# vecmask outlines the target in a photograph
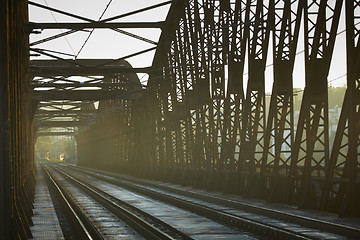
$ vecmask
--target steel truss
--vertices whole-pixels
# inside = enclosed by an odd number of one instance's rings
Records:
[[[359,196],[357,189],[359,188],[360,172],[360,132],[359,128],[360,118],[360,72],[358,67],[360,63],[359,38],[360,31],[359,24],[359,19],[360,1],[345,1],[346,13],[347,64],[347,89],[335,138],[331,153],[326,175],[326,182],[325,189],[322,195],[321,209],[332,211],[339,211],[341,216],[355,216],[359,214],[358,200]]]
[[[342,5],[342,1],[337,1],[330,3],[326,1],[315,2],[311,1],[307,1],[304,7],[305,57],[305,64],[306,84],[297,127],[294,145],[292,152],[290,175],[288,187],[288,196],[290,202],[297,203],[303,208],[314,207],[319,203],[317,192],[321,191],[321,182],[325,176],[326,166],[329,160],[328,113],[327,78],[330,66]]]
[[[149,87],[153,128],[153,155],[160,176],[179,182],[236,192],[249,196],[257,196],[271,201],[297,204],[303,208],[321,208],[340,212],[346,201],[350,203],[357,198],[351,189],[358,188],[358,161],[343,157],[340,166],[336,156],[358,155],[358,130],[351,131],[354,139],[344,146],[345,138],[349,138],[348,125],[355,127],[358,120],[355,116],[359,108],[355,100],[344,109],[340,121],[337,136],[330,155],[328,112],[327,79],[338,28],[343,1],[289,1],[285,0],[257,1],[240,1],[190,0],[183,3],[175,1],[172,6],[179,4],[177,14],[173,14],[171,29],[166,35],[166,39],[159,42],[164,44],[153,64],[162,69],[152,76],[158,76]],[[304,38],[306,83],[299,119],[296,125],[294,117],[293,72],[299,40]],[[266,59],[269,51],[272,51],[274,81],[269,110],[265,109],[265,80]],[[355,80],[348,80],[348,88],[358,89],[356,73],[349,67],[356,64],[356,41],[348,49],[349,74]],[[248,82],[245,96],[244,91],[244,68],[248,66]],[[349,89],[345,101],[350,102],[349,98],[358,99]],[[347,7],[347,16],[356,11],[350,10],[348,5],[359,6],[349,1]],[[355,172],[345,171],[345,165],[351,165]],[[347,20],[347,25],[357,26],[355,21]],[[332,208],[330,202],[343,200]],[[357,40],[355,32],[347,38]],[[268,48],[271,39],[272,49]],[[341,175],[332,176],[334,172]],[[343,184],[345,178],[348,184]]]
[[[264,148],[261,173],[262,175],[262,196],[266,197],[271,201],[285,201],[285,196],[283,195],[285,188],[284,184],[289,176],[291,159],[292,147],[294,143],[294,121],[293,98],[293,84],[292,77],[299,34],[303,5],[303,1],[270,1],[271,18],[273,27],[272,31],[273,37],[273,52],[274,74],[274,81],[267,124],[267,128],[264,137]]]
[[[163,32],[157,44],[155,55],[151,69],[122,69],[129,72],[148,71],[150,80],[142,94],[134,99],[123,98],[110,100],[101,99],[100,108],[111,109],[120,104],[127,106],[96,120],[95,124],[76,137],[82,147],[79,151],[82,164],[156,177],[180,183],[239,193],[248,196],[263,198],[269,201],[291,203],[303,208],[314,208],[337,212],[343,215],[360,215],[356,203],[359,199],[360,158],[359,121],[359,71],[360,57],[358,17],[360,3],[356,1],[268,0],[173,0],[166,20],[161,23]],[[334,143],[329,141],[328,76],[344,1],[346,6],[347,62],[347,90]],[[302,57],[297,52],[300,39],[304,39],[305,79],[306,84],[299,117],[297,123],[294,114],[293,73],[296,59]],[[112,85],[105,81],[96,83],[113,90],[129,92],[129,85],[123,84],[129,73],[120,72],[120,69],[107,70],[118,71],[119,79],[111,77]],[[268,56],[272,56],[273,77],[274,81],[270,102],[266,105],[265,86]],[[88,25],[102,27],[103,23],[83,19]],[[95,159],[110,159],[101,163]],[[95,146],[102,150],[94,153]],[[49,85],[57,83],[55,78]]]
[[[49,29],[72,29],[29,43],[31,56],[45,56],[51,59],[43,60],[30,60],[30,72],[32,80],[32,114],[35,118],[35,131],[41,128],[52,126],[66,127],[92,124],[104,115],[123,109],[129,108],[128,103],[142,95],[142,86],[135,74],[152,72],[150,67],[140,68],[133,68],[125,59],[154,51],[156,46],[115,59],[76,59],[77,56],[54,50],[38,47],[38,45],[81,31],[87,28],[105,28],[154,45],[158,43],[144,37],[127,32],[123,28],[159,28],[163,26],[163,22],[131,22],[114,23],[113,21],[167,5],[172,1],[168,1],[105,19],[94,20],[30,1],[29,5],[70,17],[76,21],[69,23],[27,23],[25,30],[31,34],[40,34]],[[80,112],[87,108],[86,105],[93,106],[96,101],[122,102],[122,105],[116,104],[111,108],[107,108],[103,111],[99,111],[90,106],[91,115],[80,115]],[[82,82],[72,79],[82,77]],[[75,59],[64,58],[64,56],[75,57]],[[73,128],[75,133],[80,128]],[[75,22],[79,20],[86,22]],[[47,134],[45,131],[40,134]],[[68,121],[77,121],[72,123]]]

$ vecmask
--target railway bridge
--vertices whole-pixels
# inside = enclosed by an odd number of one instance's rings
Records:
[[[0,0],[0,239],[104,239],[118,236],[149,239],[188,238],[260,239],[265,236],[276,239],[360,239],[360,0],[235,0],[105,1],[75,3],[33,0]],[[48,162],[35,146],[40,139],[71,139],[74,148],[61,164]],[[135,212],[125,216],[124,224],[134,229],[134,235],[116,232],[124,227],[111,225],[116,221],[105,222],[104,217],[122,219],[124,213],[117,209],[121,204]],[[102,203],[109,212],[95,220],[83,213],[91,212],[84,205]],[[343,81],[343,95],[333,108],[333,85]],[[172,213],[165,204],[175,204],[180,209]],[[143,199],[135,199],[132,191],[146,195]],[[136,203],[149,209],[134,210]],[[130,215],[143,216],[130,222]],[[164,206],[151,204],[162,201]],[[82,229],[75,234],[72,229]]]

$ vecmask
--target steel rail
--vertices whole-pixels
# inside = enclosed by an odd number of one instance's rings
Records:
[[[174,239],[178,238],[185,239],[193,239],[190,237],[166,223],[135,207],[125,202],[113,197],[101,190],[93,186],[91,186],[72,176],[59,168],[53,167],[53,168],[65,177],[72,182],[77,185],[92,198],[97,201],[114,214],[127,223],[142,235],[149,239]],[[153,225],[160,225],[164,227],[169,231],[166,232]],[[149,218],[154,224],[147,222]],[[170,234],[166,233],[170,231]],[[143,217],[139,217],[138,214],[141,216]],[[128,210],[128,208],[132,210]]]
[[[45,167],[42,168],[46,174],[45,175],[51,184],[54,188],[59,199],[63,204],[64,207],[69,214],[73,223],[75,227],[72,229],[75,230],[75,228],[81,239],[90,239],[88,240],[97,239],[104,239],[100,233],[88,218],[84,214],[81,210],[72,199],[70,195],[62,186]]]

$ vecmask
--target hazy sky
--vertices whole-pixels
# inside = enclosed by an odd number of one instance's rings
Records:
[[[94,31],[89,40],[77,58],[117,58],[142,50],[156,46],[151,44],[129,37],[111,30],[103,29],[98,29]],[[35,2],[52,7],[68,12],[96,20],[100,17],[109,1],[109,0],[86,1],[82,0],[45,0],[36,0]],[[36,47],[55,50],[76,55],[89,34],[88,32],[78,32],[67,36],[66,38],[62,38],[38,45]],[[162,2],[158,0],[136,0],[132,1],[116,0],[112,0],[102,19],[108,18]],[[45,10],[37,7],[29,6],[29,17],[31,22],[55,22],[54,18],[59,22],[82,22],[80,20],[69,17],[53,12],[53,16],[49,10]],[[169,5],[152,10],[114,21],[114,22],[135,21],[161,21],[165,20]],[[133,33],[157,42],[161,31],[157,29],[123,29],[129,32]],[[150,66],[153,53],[148,54],[144,54],[128,60],[135,66]],[[58,29],[54,30],[44,30],[42,34],[36,35],[31,35],[31,42],[49,35],[52,35],[62,32]]]
[[[117,58],[155,46],[110,30],[101,30],[99,29],[94,31],[89,40],[77,58]],[[32,0],[35,2],[75,14],[96,20],[100,17],[110,0],[45,0]],[[334,52],[334,56],[331,69],[328,80],[338,79],[330,83],[334,86],[341,86],[345,84],[347,78],[336,79],[346,73],[345,37],[345,33],[338,34]],[[40,48],[49,49],[76,55],[88,36],[89,32],[78,32],[56,40],[34,46]],[[102,19],[114,16],[158,3],[164,2],[166,0],[112,0],[109,7],[104,15]],[[82,22],[76,19],[35,7],[29,5],[29,16],[31,22]],[[124,21],[161,21],[165,20],[169,5],[160,8],[117,20],[117,22]],[[304,88],[304,54],[299,54],[296,59],[294,73],[294,87],[299,88]],[[135,67],[143,67],[150,66],[154,52],[140,55],[127,60]],[[123,29],[125,30],[145,37],[154,41],[158,41],[160,30],[152,29]],[[32,42],[44,37],[61,33],[61,30],[44,30],[42,34],[37,35],[31,34],[31,42]],[[272,67],[268,67],[266,71],[266,91],[271,93],[272,79]],[[338,33],[345,29],[344,11],[343,11]],[[304,49],[303,44],[303,39],[300,38],[297,53]],[[268,60],[268,65],[272,64],[272,57],[270,54]],[[40,59],[45,57],[38,57],[32,59]],[[71,57],[62,56],[66,59]]]

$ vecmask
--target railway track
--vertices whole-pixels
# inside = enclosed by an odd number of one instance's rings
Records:
[[[66,211],[71,213],[68,219],[73,223],[74,227],[75,239],[125,239],[123,238],[133,239],[192,239],[191,238],[167,224],[138,209],[112,197],[99,189],[82,182],[63,172],[45,167],[44,171],[55,187],[57,191],[57,195],[62,199],[63,207]]]
[[[117,174],[106,174],[100,171],[94,172],[87,169],[76,168],[68,166],[57,166],[52,171],[58,171],[60,175],[77,185],[91,189],[93,190],[84,190],[89,194],[93,191],[97,192],[100,196],[106,196],[116,202],[121,198],[125,198],[124,202],[128,204],[127,208],[136,208],[133,203],[138,201],[137,205],[146,204],[150,205],[139,211],[147,213],[145,219],[153,216],[161,222],[166,223],[162,228],[167,229],[172,226],[173,230],[167,233],[171,238],[176,239],[206,238],[210,239],[221,236],[227,236],[223,239],[246,239],[266,239],[359,239],[359,230],[339,225],[334,224],[330,226],[324,222],[275,211],[241,203],[231,200],[203,193],[199,193],[157,184]],[[206,234],[197,234],[193,222],[185,217],[188,214],[194,214],[198,216],[198,221],[208,221],[209,229],[218,229]],[[174,213],[167,212],[169,207],[176,208],[175,213],[176,217],[172,219],[169,216]],[[141,198],[137,200],[131,198],[135,195]],[[167,214],[156,214],[163,211]],[[151,202],[159,204],[152,206]],[[175,222],[180,218],[180,224]],[[151,239],[143,234],[145,238]],[[211,224],[215,224],[212,228]],[[222,227],[222,231],[218,230]]]
[[[124,221],[132,228],[139,222],[147,222],[151,225],[148,229],[134,228],[133,232],[138,233],[134,236],[127,236],[126,239],[136,239],[140,236],[146,239],[199,239],[203,238],[210,239],[222,237],[228,239],[269,239],[264,237],[233,229],[192,213],[158,202],[128,191],[122,190],[107,183],[103,183],[95,179],[85,178],[73,172],[65,171],[51,167],[45,167],[53,178],[61,184],[60,188],[64,188],[80,207],[85,214],[91,217],[91,221],[95,223],[94,225],[101,223],[104,218],[111,219],[111,224]],[[104,198],[111,200],[119,205],[122,205],[135,215],[140,215],[139,218],[135,218],[133,223],[128,223],[127,218],[120,215],[111,216],[109,212],[105,213],[103,208],[109,209],[111,213],[111,207],[104,205],[104,200],[98,200]],[[111,225],[111,228],[107,229],[103,226],[99,230],[106,240],[107,238],[116,239],[125,239],[119,236],[122,232],[114,233],[115,229],[119,230],[123,227]],[[154,227],[165,233],[161,236],[150,235]],[[99,204],[105,207],[99,207],[93,210],[94,201]],[[90,201],[92,207],[86,208]],[[179,230],[169,225],[174,225],[182,231]],[[93,192],[98,192],[97,196],[93,195]],[[118,198],[125,198],[124,202]],[[96,212],[101,211],[100,215]],[[125,204],[127,202],[132,204]],[[172,224],[164,223],[168,222]]]
[[[129,187],[141,191],[141,188],[157,192],[185,198],[192,202],[198,202],[205,205],[219,205],[220,208],[225,207],[231,208],[231,211],[242,210],[241,214],[248,216],[251,218],[259,219],[259,215],[261,216],[262,222],[271,222],[275,219],[283,221],[275,224],[280,224],[284,225],[290,223],[289,227],[293,228],[292,224],[299,225],[306,232],[310,232],[312,228],[317,235],[323,234],[325,238],[330,236],[325,236],[329,233],[334,233],[338,240],[342,236],[351,239],[360,239],[360,229],[356,227],[351,227],[346,225],[334,223],[300,215],[263,207],[239,201],[235,199],[228,199],[218,195],[207,192],[202,192],[171,186],[167,184],[160,184],[156,182],[141,179],[121,174],[113,173],[105,171],[91,169],[71,166],[72,169],[83,172],[103,180]],[[306,233],[309,235],[313,233]],[[314,239],[319,239],[315,237]]]

